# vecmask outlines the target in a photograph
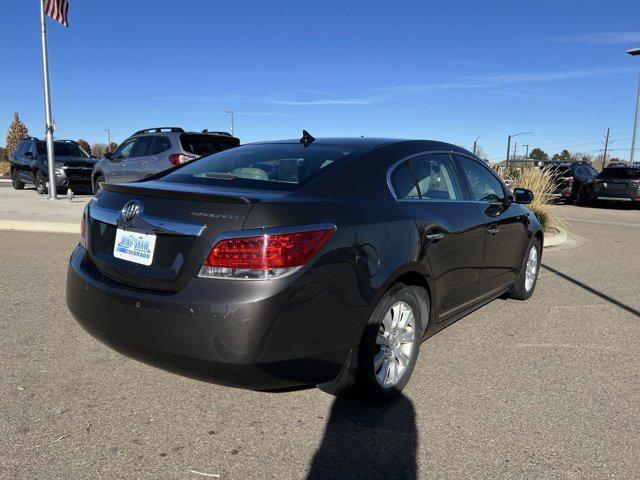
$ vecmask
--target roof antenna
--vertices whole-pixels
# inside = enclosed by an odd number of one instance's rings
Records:
[[[303,134],[301,140],[300,138],[300,143],[302,143],[306,149],[314,140],[315,142],[315,138],[305,130],[303,130]]]

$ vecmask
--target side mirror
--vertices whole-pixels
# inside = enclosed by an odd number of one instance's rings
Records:
[[[113,153],[111,152],[105,152],[104,154],[104,158],[108,160],[112,160],[113,158]]]
[[[33,153],[30,151],[28,151],[24,153],[24,156],[28,158],[33,158]]]
[[[516,188],[513,190],[514,200],[515,203],[524,204],[529,204],[534,200],[534,195],[532,191],[527,189],[521,188]]]

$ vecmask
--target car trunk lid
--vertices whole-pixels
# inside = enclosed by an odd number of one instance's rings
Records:
[[[196,275],[210,250],[215,237],[223,232],[241,229],[247,216],[255,203],[278,195],[273,192],[245,191],[234,189],[178,184],[174,183],[168,186],[162,182],[151,181],[132,184],[105,184],[95,200],[90,203],[87,230],[87,244],[90,257],[101,272],[118,281],[134,287],[159,291],[174,292],[184,287],[188,281]],[[144,265],[113,256],[117,229],[145,235],[155,235],[155,244],[150,265]],[[137,206],[137,213],[130,218],[122,213],[125,206],[131,206],[133,201]]]

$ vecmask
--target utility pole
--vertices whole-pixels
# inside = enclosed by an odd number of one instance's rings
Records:
[[[474,140],[473,147],[473,154],[476,155],[477,153],[477,141],[478,141],[480,137],[478,137]]]
[[[605,144],[602,162],[602,169],[604,169],[605,168],[607,152],[608,148],[609,137],[610,133],[610,127],[608,127],[606,135]]]
[[[111,152],[111,134],[110,129],[106,129],[103,131],[107,132],[108,140],[107,151],[110,152]]]
[[[53,134],[55,127],[52,118],[50,88],[48,62],[47,41],[45,15],[45,0],[40,0],[41,18],[41,33],[42,53],[43,71],[46,127],[45,129],[46,141],[49,185],[48,192],[48,196],[50,200],[57,200],[55,166],[55,159],[53,139]]]
[[[511,141],[512,135],[508,135],[507,153],[506,158],[506,166],[508,169],[509,165],[510,155],[510,151]]]
[[[529,145],[527,144],[522,145],[525,147],[526,147],[526,151],[524,159],[527,160],[529,155]]]
[[[513,156],[513,160],[516,161],[517,161],[516,154],[517,156],[517,142],[515,142],[514,145]]]

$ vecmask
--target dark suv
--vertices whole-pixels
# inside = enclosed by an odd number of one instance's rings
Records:
[[[55,171],[57,192],[63,194],[70,188],[74,190],[91,190],[91,175],[96,159],[92,158],[77,142],[69,140],[55,140],[54,145]],[[47,193],[48,171],[46,142],[33,137],[22,141],[18,144],[11,157],[11,176],[13,187],[17,189],[23,189],[25,184],[33,184],[39,194]]]
[[[640,165],[627,165],[623,166],[607,167],[599,174],[595,182],[594,195],[594,199],[598,201],[635,202],[640,202]]]
[[[596,176],[599,172],[586,162],[563,162],[565,163],[547,164],[553,177],[555,188],[553,195],[555,198],[564,200],[567,203],[585,203],[590,200]]]

